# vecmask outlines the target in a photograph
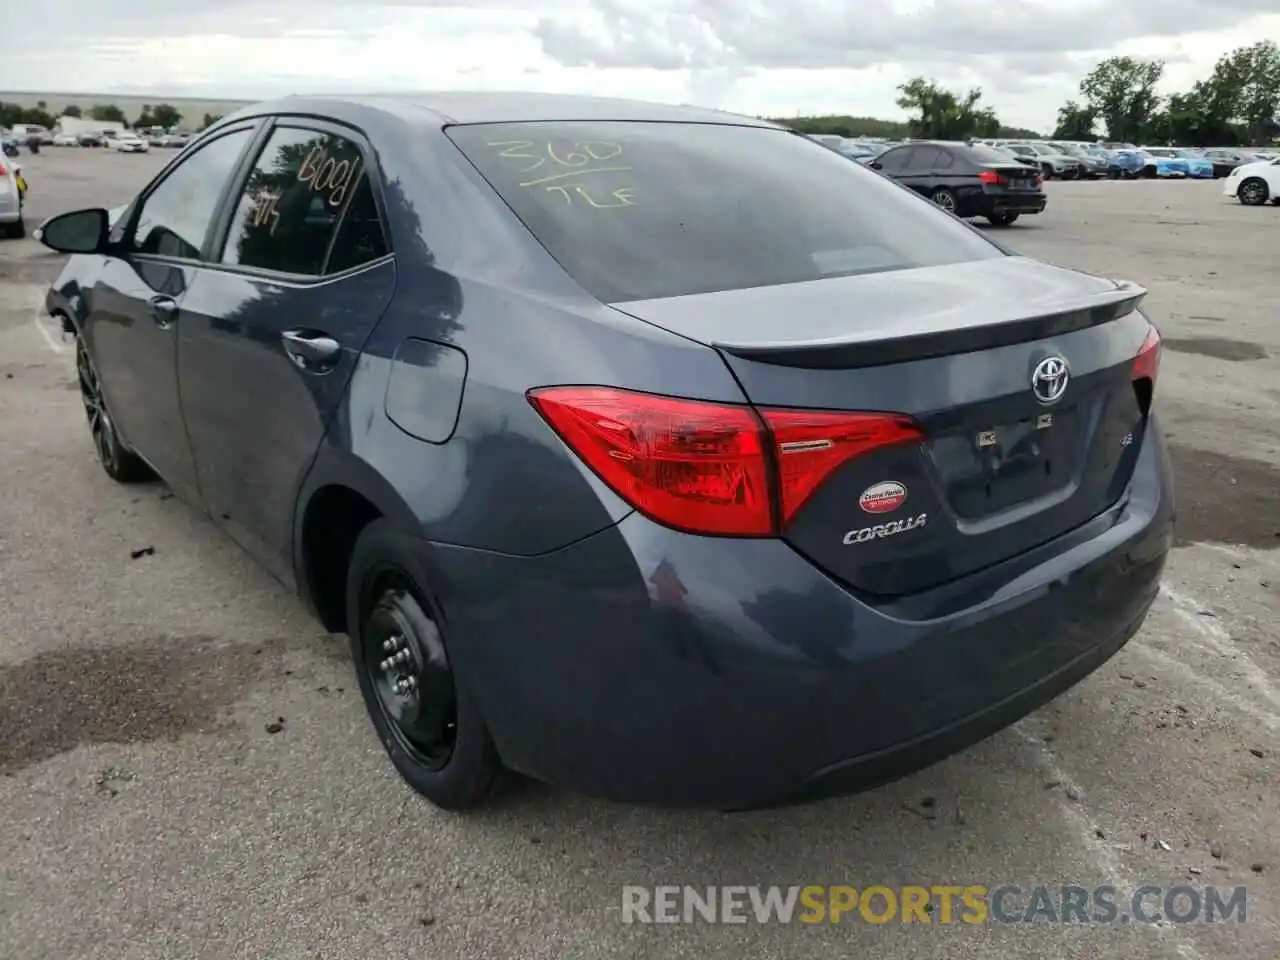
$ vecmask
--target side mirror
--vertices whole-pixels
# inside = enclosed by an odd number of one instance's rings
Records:
[[[57,252],[73,254],[90,254],[102,251],[106,245],[110,228],[108,211],[100,208],[91,208],[58,215],[44,222],[38,230],[39,239],[44,245]]]

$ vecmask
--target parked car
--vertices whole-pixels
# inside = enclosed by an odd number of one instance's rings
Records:
[[[1141,175],[1147,161],[1146,156],[1140,151],[1136,149],[1116,149],[1108,152],[1108,176],[1112,179],[1132,179]]]
[[[8,238],[19,239],[25,236],[24,208],[26,195],[28,188],[20,165],[9,161],[0,160],[0,234]]]
[[[1237,198],[1243,205],[1262,205],[1268,202],[1280,203],[1280,158],[1269,160],[1262,160],[1243,164],[1233,169],[1226,179],[1223,191],[1225,196]]]
[[[957,142],[921,141],[888,150],[870,163],[870,167],[906,186],[959,217],[984,217],[995,226],[1009,226],[1024,214],[1037,214],[1045,209],[1047,199],[1042,188],[1040,171],[990,147]]]
[[[1172,148],[1174,156],[1185,161],[1188,167],[1187,176],[1192,179],[1215,179],[1215,164],[1204,152],[1189,148]]]
[[[4,135],[0,140],[0,148],[5,156],[12,158],[18,157],[21,151],[18,138],[12,135]]]
[[[53,146],[62,147],[73,147],[79,145],[79,140],[76,135],[68,133],[59,133],[53,136]]]
[[[1254,158],[1236,149],[1220,148],[1211,148],[1206,151],[1206,155],[1214,164],[1215,177],[1219,178],[1228,176],[1237,167],[1246,162],[1253,162]]]
[[[1079,179],[1084,173],[1084,164],[1079,158],[1062,153],[1044,144],[1020,142],[1001,143],[1003,149],[1011,153],[1020,160],[1033,163],[1040,167],[1044,180],[1056,177],[1063,179]]]
[[[1137,152],[1143,157],[1144,162],[1139,176],[1147,178],[1166,178],[1183,179],[1189,176],[1189,164],[1171,148],[1149,147],[1140,147]]]
[[[173,131],[164,136],[162,146],[169,148],[181,148],[186,146],[191,140],[193,134],[183,131]]]
[[[1078,144],[1054,142],[1047,145],[1064,155],[1074,157],[1081,162],[1081,176],[1088,179],[1098,179],[1108,176],[1108,159]]]
[[[148,142],[133,131],[124,130],[111,133],[106,140],[106,145],[117,152],[126,153],[147,153],[150,147]]]
[[[100,131],[85,131],[77,136],[77,141],[81,147],[105,147],[107,142],[105,134]]]
[[[67,212],[43,224],[44,244],[73,256],[48,293],[47,308],[73,331],[80,390],[98,458],[111,478],[130,482],[157,473],[305,597],[327,629],[348,632],[360,690],[390,760],[410,785],[444,808],[478,803],[506,768],[617,800],[735,809],[883,782],[990,734],[1067,689],[1112,656],[1142,624],[1157,592],[1174,531],[1169,462],[1153,408],[1161,341],[1143,308],[1145,290],[1018,256],[907,189],[765,121],[702,109],[561,96],[450,93],[400,100],[289,98],[245,108],[210,127],[146,187],[112,229],[105,209]],[[955,145],[911,144],[977,170],[975,189],[1037,173]]]

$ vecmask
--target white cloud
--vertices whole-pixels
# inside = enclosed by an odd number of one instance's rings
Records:
[[[1280,0],[1155,0],[1149,4],[1094,0],[1007,0],[994,6],[965,0],[904,0],[867,4],[838,0],[541,0],[394,0],[390,3],[318,0],[303,5],[239,0],[47,0],[31,16],[7,17],[5,57],[0,58],[0,89],[250,98],[285,93],[469,88],[580,92],[695,103],[754,114],[842,113],[898,118],[895,87],[921,73],[957,87],[979,86],[1005,122],[1044,128],[1096,59],[1116,51],[1168,59],[1166,87],[1180,90],[1206,74],[1218,56],[1236,46],[1280,33]]]

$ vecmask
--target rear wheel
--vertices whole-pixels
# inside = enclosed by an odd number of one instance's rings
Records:
[[[956,214],[957,204],[957,200],[955,194],[951,191],[945,188],[937,188],[930,195],[930,199],[939,207],[953,214]]]
[[[1003,227],[1008,226],[1016,222],[1019,217],[1019,213],[1004,213],[1000,214],[995,214],[987,215],[987,219],[992,225]]]
[[[1262,178],[1252,177],[1245,180],[1237,190],[1237,196],[1241,204],[1248,205],[1262,205],[1267,202],[1269,195],[1269,189],[1267,183]]]
[[[502,765],[476,703],[459,677],[446,645],[441,622],[422,585],[422,572],[407,539],[387,521],[379,518],[364,529],[356,541],[348,571],[346,597],[351,651],[365,704],[375,728],[395,768],[409,785],[442,809],[459,810],[476,805],[490,794],[501,778]]]
[[[14,222],[3,225],[4,234],[7,238],[16,239],[24,238],[26,234],[24,221],[21,218]]]

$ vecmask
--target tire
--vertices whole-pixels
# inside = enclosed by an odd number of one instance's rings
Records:
[[[1055,175],[1052,166],[1048,164],[1042,164],[1042,175],[1044,180],[1048,181],[1054,178]]]
[[[1143,179],[1156,179],[1158,175],[1156,167],[1152,166],[1144,166],[1140,175]]]
[[[3,233],[6,238],[13,239],[23,239],[26,235],[25,225],[24,220],[20,219],[16,222],[3,225]]]
[[[944,188],[937,188],[929,194],[929,199],[939,207],[954,215],[957,211],[958,203],[957,199],[954,193],[948,189]]]
[[[1122,175],[1122,171],[1118,169],[1109,169],[1107,175],[1108,179],[1115,180],[1121,179]]]
[[[1002,227],[1006,227],[1011,225],[1019,219],[1019,213],[1005,213],[1003,214],[995,214],[987,215],[986,219],[994,226]]]
[[[425,575],[408,538],[383,518],[371,522],[358,536],[347,571],[346,604],[350,646],[359,684],[371,721],[395,768],[411,787],[441,809],[461,810],[476,806],[492,794],[503,778],[503,767],[477,703],[455,671],[456,663],[449,655],[440,626],[442,620],[424,585]],[[407,691],[398,687],[412,678],[415,686]]]
[[[1263,179],[1256,177],[1250,177],[1243,181],[1237,190],[1237,198],[1242,205],[1259,206],[1265,204],[1269,198],[1269,189],[1267,184]]]
[[[82,402],[99,462],[107,474],[118,483],[133,484],[155,479],[155,474],[145,462],[127,449],[119,435],[107,406],[94,365],[82,338],[76,337],[76,368]]]

